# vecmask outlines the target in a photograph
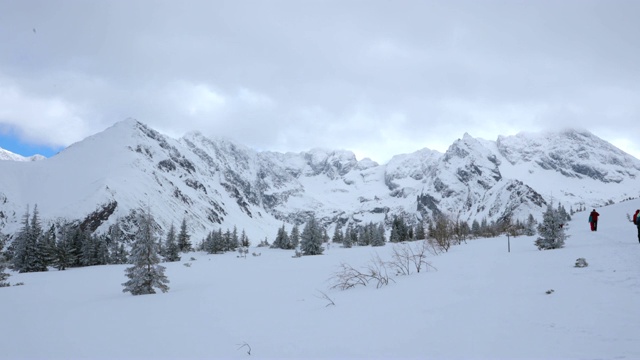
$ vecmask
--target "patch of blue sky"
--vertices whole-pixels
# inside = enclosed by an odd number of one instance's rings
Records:
[[[15,134],[0,132],[0,147],[11,152],[27,157],[38,154],[48,158],[56,154],[64,148],[62,147],[53,147],[46,145],[32,144],[21,141]]]

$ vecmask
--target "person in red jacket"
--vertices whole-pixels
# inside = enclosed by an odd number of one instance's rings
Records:
[[[589,220],[591,227],[591,231],[597,231],[597,225],[599,214],[594,208],[593,211],[590,213]]]
[[[638,232],[638,239],[640,243],[640,209],[638,209],[635,213],[633,217],[633,221],[636,226],[637,226]]]

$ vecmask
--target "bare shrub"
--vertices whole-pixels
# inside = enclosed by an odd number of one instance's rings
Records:
[[[446,252],[451,247],[453,235],[453,226],[452,222],[449,217],[441,213],[434,216],[433,225],[429,235],[434,240],[436,245],[441,249]]]
[[[367,286],[369,279],[365,274],[358,270],[354,268],[350,265],[345,263],[341,263],[338,271],[334,274],[332,278],[333,282],[332,289],[337,288],[341,290],[344,290],[352,288],[358,285]]]
[[[396,270],[396,275],[410,275],[414,270],[418,273],[424,269],[432,268],[435,269],[427,260],[427,254],[435,255],[436,251],[433,246],[433,244],[426,241],[420,241],[412,243],[399,245],[393,248],[392,261],[388,262],[392,268]]]
[[[376,288],[379,288],[383,286],[388,285],[390,281],[394,281],[388,276],[387,264],[376,254],[367,265],[367,275],[370,280],[376,280]]]

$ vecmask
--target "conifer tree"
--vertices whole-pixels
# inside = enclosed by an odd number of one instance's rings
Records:
[[[234,224],[234,226],[233,230],[231,234],[229,250],[231,251],[235,251],[238,248],[239,244],[239,238],[237,228]]]
[[[480,231],[481,233],[480,227],[480,223],[476,220],[478,219],[474,219],[472,223],[471,230],[472,235],[477,238],[478,237],[480,236]]]
[[[536,227],[537,223],[535,219],[532,214],[529,214],[525,225],[524,226],[524,234],[527,236],[534,236],[536,233]]]
[[[321,255],[324,249],[322,246],[323,238],[322,230],[316,219],[312,216],[307,223],[301,235],[301,239],[300,244],[303,255]]]
[[[74,232],[69,231],[68,226],[64,226],[61,236],[57,239],[56,244],[55,251],[52,262],[53,266],[59,270],[64,270],[74,265],[76,261],[76,257],[75,250],[73,246],[73,236]]]
[[[22,224],[22,228],[17,232],[11,245],[11,249],[13,254],[12,261],[12,266],[14,270],[19,272],[23,272],[26,267],[27,263],[27,244],[30,231],[30,218],[29,209],[27,208],[26,212],[23,216]]]
[[[386,242],[384,225],[383,223],[379,223],[377,227],[372,224],[372,237],[371,246],[384,246]]]
[[[230,230],[231,229],[227,229],[223,236],[224,250],[222,251],[231,251],[232,249],[232,234]]]
[[[186,252],[193,251],[193,249],[192,245],[190,241],[190,236],[187,231],[187,229],[186,218],[183,218],[178,236],[178,247],[179,245],[180,252]]]
[[[290,245],[292,249],[296,249],[298,246],[300,242],[300,234],[298,225],[297,224],[293,226],[291,233],[289,237],[290,243]]]
[[[343,247],[346,248],[351,248],[353,245],[353,240],[352,242],[353,237],[352,236],[353,228],[351,223],[349,223],[346,230],[345,231],[343,242]]]
[[[225,236],[222,232],[222,231],[221,227],[217,232],[213,232],[212,243],[212,254],[221,253],[225,251],[226,243]]]
[[[370,244],[371,236],[371,235],[369,231],[368,225],[363,226],[365,227],[358,227],[357,232],[358,235],[356,244],[359,246],[366,246]]]
[[[10,274],[6,273],[6,263],[3,255],[0,255],[0,287],[6,287],[10,286],[10,283],[6,280],[9,278]]]
[[[335,243],[342,243],[344,238],[344,235],[343,235],[339,225],[336,225],[332,239],[332,242]]]
[[[564,247],[564,243],[567,237],[564,231],[562,215],[549,204],[543,216],[543,221],[538,226],[538,231],[539,237],[536,239],[535,244],[539,250],[545,249],[555,249]]]
[[[155,288],[159,289],[163,292],[167,292],[169,289],[168,285],[169,281],[164,273],[165,268],[159,264],[160,260],[157,251],[157,243],[153,228],[153,220],[148,210],[138,218],[139,229],[135,236],[135,240],[132,247],[131,258],[133,266],[126,269],[125,273],[129,280],[121,285],[125,287],[122,292],[129,292],[133,295],[155,294]]]
[[[6,287],[10,286],[10,283],[6,280],[9,278],[10,274],[6,273],[7,264],[5,256],[3,251],[6,240],[6,238],[1,232],[0,235],[0,287]]]
[[[111,263],[116,264],[126,264],[128,261],[128,254],[124,245],[124,233],[120,225],[121,222],[119,218],[114,225],[110,226],[108,233],[108,240],[109,254]]]
[[[278,229],[278,232],[276,238],[270,248],[289,249],[291,248],[290,240],[289,242],[289,237],[285,228],[285,227],[284,223],[281,228]]]
[[[426,239],[426,234],[423,222],[421,221],[417,224],[416,228],[415,235],[416,240],[422,240]]]
[[[179,255],[180,251],[178,244],[176,240],[175,226],[172,224],[168,232],[164,247],[165,249],[164,260],[168,262],[173,262],[181,260]]]
[[[40,245],[42,245],[40,237],[42,236],[42,229],[40,223],[38,212],[36,206],[30,220],[29,215],[29,209],[23,217],[23,227],[17,234],[12,245],[14,254],[12,263],[14,270],[21,272],[34,272],[47,270],[47,263],[45,251]]]
[[[389,241],[395,243],[402,242],[410,240],[409,232],[406,225],[404,219],[395,215],[392,225],[390,237]]]
[[[243,229],[239,240],[240,244],[240,246],[245,248],[249,248],[251,243],[244,229]]]

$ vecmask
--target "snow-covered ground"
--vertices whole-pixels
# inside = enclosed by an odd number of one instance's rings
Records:
[[[11,273],[10,283],[22,282],[26,285],[0,288],[0,359],[160,358],[465,358],[507,359],[520,358],[640,359],[640,247],[635,229],[625,216],[640,207],[640,199],[597,209],[601,215],[598,232],[589,232],[586,213],[577,213],[569,227],[566,248],[538,252],[531,237],[511,238],[511,252],[507,253],[507,238],[479,239],[451,248],[450,252],[428,259],[437,270],[393,278],[396,282],[377,290],[373,285],[342,291],[329,289],[330,279],[342,261],[357,267],[365,265],[375,253],[389,261],[393,246],[344,249],[334,245],[321,256],[291,258],[292,251],[252,248],[262,256],[239,259],[234,252],[223,255],[187,254],[181,262],[166,264],[171,290],[164,294],[134,296],[122,292],[125,266],[114,265],[25,274]],[[574,268],[575,261],[583,256],[590,265],[585,268]],[[319,293],[324,292],[336,303],[332,307]]]

